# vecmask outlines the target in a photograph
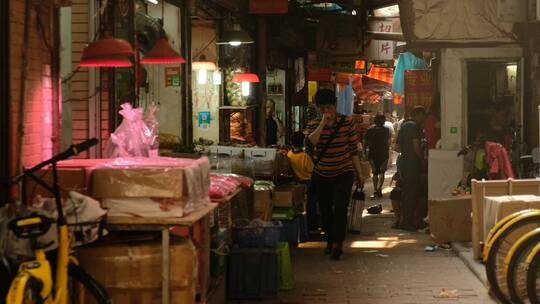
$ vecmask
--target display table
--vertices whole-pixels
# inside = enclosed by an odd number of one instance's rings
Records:
[[[170,304],[170,229],[177,227],[187,227],[189,230],[189,237],[194,238],[194,229],[198,226],[202,233],[199,242],[195,242],[197,249],[202,251],[202,255],[208,260],[200,262],[202,266],[199,294],[201,303],[207,303],[207,293],[209,289],[209,258],[210,249],[209,218],[218,204],[210,203],[205,207],[181,218],[175,217],[168,218],[166,217],[134,217],[114,216],[108,217],[108,225],[111,230],[148,231],[161,231],[162,239],[162,304]]]

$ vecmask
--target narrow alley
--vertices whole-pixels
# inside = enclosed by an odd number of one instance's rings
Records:
[[[306,243],[293,252],[293,259],[296,287],[291,293],[282,293],[281,303],[327,303],[346,304],[421,303],[497,303],[489,297],[487,289],[451,249],[439,249],[434,252],[425,252],[425,246],[435,245],[428,234],[423,232],[409,232],[391,229],[393,216],[390,212],[390,202],[386,195],[382,201],[385,211],[379,215],[364,214],[363,230],[360,235],[348,234],[348,241],[345,247],[345,253],[340,261],[333,261],[323,254],[324,243]],[[371,204],[367,200],[366,207]],[[443,290],[447,292],[447,298]]]

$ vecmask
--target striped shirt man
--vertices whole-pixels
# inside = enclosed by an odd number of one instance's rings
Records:
[[[317,165],[314,169],[314,173],[322,177],[334,177],[346,172],[354,172],[351,156],[357,155],[358,136],[353,119],[349,116],[345,116],[338,114],[335,121],[334,125],[330,126],[325,126],[323,130],[317,148],[318,153],[324,148],[331,137],[334,136],[334,138],[328,146],[323,155],[318,155],[319,161]],[[309,135],[320,125],[320,118],[310,122],[307,127]],[[336,129],[336,125],[341,121],[341,124],[335,135],[333,135]]]

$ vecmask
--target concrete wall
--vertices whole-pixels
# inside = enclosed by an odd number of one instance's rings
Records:
[[[466,140],[467,116],[467,68],[466,62],[470,60],[495,59],[501,58],[520,59],[523,53],[521,48],[517,47],[505,46],[507,47],[475,48],[452,48],[442,49],[441,54],[440,82],[441,88],[441,111],[442,115],[441,120],[442,146],[444,150],[458,150],[464,145]],[[452,128],[457,128],[457,132],[452,132]]]

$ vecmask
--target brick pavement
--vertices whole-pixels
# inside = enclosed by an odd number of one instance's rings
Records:
[[[281,292],[278,300],[267,301],[257,301],[253,303],[274,303],[293,304],[300,303],[365,304],[394,303],[399,304],[412,303],[457,303],[462,304],[495,303],[489,296],[485,287],[452,251],[441,249],[435,252],[424,252],[425,246],[434,244],[426,233],[395,230],[390,228],[393,219],[388,210],[390,204],[386,198],[381,201],[386,209],[381,215],[371,216],[364,215],[363,232],[359,235],[349,234],[345,248],[345,253],[340,261],[333,261],[323,254],[324,243],[306,243],[293,251],[293,265],[297,287],[293,291]],[[443,289],[450,291],[457,290],[457,298],[439,298]]]

